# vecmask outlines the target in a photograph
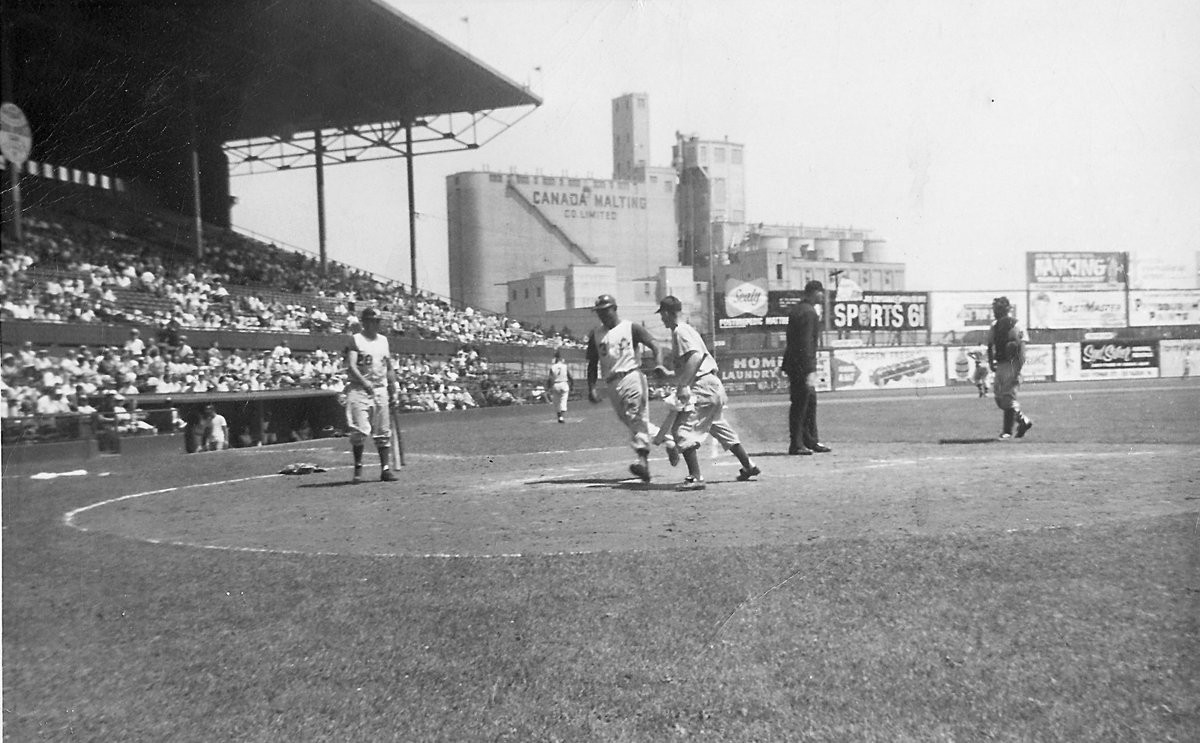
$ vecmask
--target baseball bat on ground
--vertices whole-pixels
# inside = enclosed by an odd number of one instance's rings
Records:
[[[391,433],[390,437],[391,459],[391,466],[394,470],[405,466],[405,456],[402,435],[400,428],[398,411],[391,409],[390,414],[391,421],[390,422]]]

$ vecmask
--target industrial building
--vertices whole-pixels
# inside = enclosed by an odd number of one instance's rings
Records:
[[[450,295],[456,301],[515,317],[528,324],[583,330],[594,322],[589,309],[598,293],[615,294],[625,316],[653,323],[658,300],[669,293],[681,298],[691,322],[706,332],[715,332],[710,283],[718,294],[728,282],[755,280],[768,290],[800,290],[808,279],[819,278],[832,289],[842,281],[864,290],[904,289],[904,265],[892,261],[885,242],[866,229],[768,225],[747,223],[745,145],[677,133],[669,168],[649,165],[649,101],[644,93],[622,95],[612,101],[612,180],[511,172],[464,171],[447,177]]]

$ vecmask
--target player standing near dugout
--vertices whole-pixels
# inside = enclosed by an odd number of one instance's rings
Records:
[[[760,474],[760,469],[754,465],[735,431],[723,417],[723,411],[728,400],[726,391],[718,374],[718,365],[707,349],[698,331],[688,323],[679,320],[683,305],[675,296],[666,296],[661,301],[657,313],[661,315],[664,325],[671,331],[675,371],[673,382],[676,386],[676,398],[684,405],[689,399],[693,404],[692,410],[678,413],[686,418],[681,424],[677,422],[674,434],[676,444],[687,466],[689,473],[679,490],[702,490],[705,485],[699,466],[698,451],[703,439],[709,434],[725,448],[736,456],[741,465],[737,480],[745,481]]]
[[[374,308],[369,307],[360,312],[361,330],[352,334],[346,352],[348,383],[346,390],[346,412],[354,464],[353,479],[356,483],[362,481],[364,443],[368,437],[373,438],[380,457],[381,481],[390,482],[397,479],[391,469],[390,444],[390,407],[396,403],[397,381],[387,338],[379,333],[381,318]]]
[[[992,308],[996,321],[991,325],[987,343],[988,360],[994,372],[994,398],[997,405],[1003,412],[1003,429],[999,439],[1012,439],[1014,422],[1016,426],[1016,437],[1021,438],[1032,428],[1033,422],[1022,413],[1018,400],[1021,371],[1025,361],[1026,340],[1024,331],[1011,315],[1011,303],[1006,296],[994,298]]]
[[[660,350],[649,332],[641,324],[619,320],[616,301],[611,295],[603,294],[597,298],[593,308],[602,325],[589,332],[587,348],[587,381],[589,402],[598,403],[600,399],[595,387],[601,374],[606,385],[609,399],[618,418],[629,431],[632,447],[637,455],[637,461],[629,467],[630,472],[645,482],[651,481],[648,457],[652,437],[658,430],[649,420],[649,389],[645,375],[641,369],[641,347],[653,352],[656,373],[664,374],[668,371],[662,365]]]
[[[556,349],[549,371],[546,383],[551,399],[555,406],[558,424],[565,423],[565,414],[567,410],[567,403],[572,379],[567,365],[563,359],[561,351]]]

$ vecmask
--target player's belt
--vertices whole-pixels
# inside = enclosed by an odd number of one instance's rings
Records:
[[[605,378],[605,382],[610,384],[628,375],[637,371],[637,369],[632,369],[624,371],[614,372]]]
[[[712,370],[705,372],[700,374],[693,378],[693,383],[698,380],[706,376],[715,374],[716,372]]]

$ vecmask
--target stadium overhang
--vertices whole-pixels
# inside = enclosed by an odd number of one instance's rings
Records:
[[[312,168],[390,158],[408,159],[412,234],[412,161],[415,156],[478,148],[536,110],[542,99],[380,0],[236,0],[168,2],[161,0],[0,0],[3,7],[4,98],[19,103],[33,126],[38,160],[84,170],[122,175],[152,183],[163,205],[196,214],[198,253],[201,210],[208,221],[229,225],[229,177],[261,171]]]

